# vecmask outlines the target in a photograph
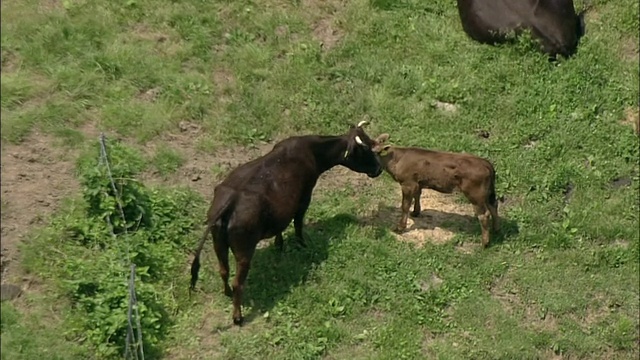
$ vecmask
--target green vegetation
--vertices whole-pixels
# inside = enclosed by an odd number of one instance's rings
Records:
[[[23,143],[36,131],[70,143],[80,153],[76,172],[84,189],[23,245],[21,267],[46,285],[46,295],[26,291],[22,305],[2,303],[2,359],[31,359],[52,353],[60,359],[120,357],[126,329],[128,253],[137,265],[137,284],[147,358],[280,358],[284,359],[343,358],[549,358],[554,357],[637,359],[640,351],[639,140],[625,121],[625,111],[639,108],[638,3],[632,0],[596,1],[587,19],[587,34],[574,58],[551,65],[526,36],[510,46],[490,47],[471,42],[461,30],[454,1],[248,1],[27,1],[2,1],[2,147]],[[491,159],[497,170],[503,232],[488,250],[459,251],[466,244],[479,244],[480,227],[473,218],[468,227],[451,224],[457,236],[445,244],[426,243],[422,248],[397,240],[386,224],[371,224],[371,213],[379,203],[398,207],[397,185],[385,175],[364,188],[345,180],[316,192],[306,221],[309,250],[286,245],[282,256],[270,246],[256,251],[243,305],[248,324],[240,329],[231,326],[231,301],[223,295],[212,247],[205,249],[198,294],[187,295],[189,255],[202,231],[208,195],[178,186],[152,187],[139,181],[141,173],[153,170],[165,177],[190,161],[183,147],[169,147],[170,135],[183,132],[179,122],[186,121],[200,128],[189,149],[207,160],[206,174],[224,172],[227,164],[215,163],[217,149],[236,157],[249,146],[299,133],[337,134],[366,116],[371,120],[370,135],[389,131],[392,143],[474,153]],[[123,138],[108,143],[114,175],[126,195],[123,199],[127,222],[122,224],[96,145],[84,130],[88,125]],[[435,102],[453,103],[457,111],[443,111]],[[153,155],[141,150],[145,144],[156,144]],[[616,179],[630,179],[630,185],[616,186]],[[106,219],[111,219],[117,238],[113,238]]]

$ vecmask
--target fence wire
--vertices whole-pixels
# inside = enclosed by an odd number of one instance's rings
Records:
[[[122,205],[120,195],[112,175],[106,144],[106,136],[102,132],[100,135],[100,153],[99,164],[105,166],[112,190],[115,197],[118,210],[124,225],[124,233],[126,240],[126,257],[130,270],[130,274],[128,282],[129,289],[128,296],[128,311],[127,318],[128,326],[125,347],[124,359],[144,360],[144,353],[141,323],[135,289],[135,274],[136,264],[131,262],[130,253],[129,235],[127,229],[126,219]],[[107,222],[111,231],[112,237],[116,238],[113,225],[109,217],[107,217]],[[136,332],[134,334],[134,319],[135,321]]]

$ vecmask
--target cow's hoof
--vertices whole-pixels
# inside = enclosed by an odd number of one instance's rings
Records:
[[[243,325],[244,320],[245,319],[241,316],[238,317],[234,317],[233,320],[234,325],[240,326]]]
[[[411,211],[410,216],[414,218],[419,217],[421,213],[420,211],[416,212],[414,212],[416,211],[412,212]]]

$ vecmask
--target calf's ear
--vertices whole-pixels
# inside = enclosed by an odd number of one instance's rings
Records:
[[[388,154],[388,151],[391,146],[392,145],[386,145],[377,151],[379,155],[379,156],[384,157]]]
[[[385,133],[380,135],[379,135],[375,141],[377,143],[382,143],[386,142],[389,138],[390,137],[389,134]]]

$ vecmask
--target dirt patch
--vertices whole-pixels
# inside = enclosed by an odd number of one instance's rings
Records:
[[[341,31],[334,25],[332,20],[328,19],[319,19],[313,26],[313,38],[320,42],[321,47],[325,52],[335,47],[335,45],[339,42],[343,35]]]
[[[6,145],[2,151],[1,158],[2,208],[1,221],[2,247],[1,251],[2,265],[2,281],[9,277],[9,273],[13,271],[12,262],[17,259],[18,251],[17,246],[27,233],[35,227],[44,225],[46,217],[59,208],[60,200],[67,196],[78,192],[80,186],[73,174],[75,157],[70,155],[68,151],[57,146],[53,137],[41,135],[34,131],[21,145]]]
[[[21,62],[19,56],[11,50],[2,50],[1,55],[1,73],[7,73],[16,72],[20,68]]]
[[[394,234],[398,240],[414,243],[417,247],[421,247],[426,243],[443,244],[449,242],[458,232],[473,232],[474,225],[477,221],[474,214],[472,205],[455,203],[455,194],[444,194],[424,189],[421,195],[421,214],[418,218],[409,217],[407,224],[407,230],[402,234]],[[395,185],[396,199],[394,207],[380,202],[378,208],[374,210],[371,218],[364,221],[371,225],[381,225],[393,229],[401,217],[400,202],[402,197],[400,188]]]
[[[61,0],[41,0],[38,7],[41,13],[49,13],[55,11],[59,11],[64,10],[64,8]]]
[[[533,301],[526,302],[520,295],[520,289],[509,279],[507,274],[494,282],[490,288],[490,292],[493,298],[498,300],[506,312],[511,315],[519,315],[523,320],[525,327],[535,331],[556,331],[558,327],[556,318]]]
[[[139,92],[136,97],[139,100],[147,102],[155,102],[158,96],[162,93],[162,89],[158,87],[154,88]]]
[[[342,1],[334,0],[327,1],[313,0],[303,0],[300,5],[301,8],[306,9],[305,13],[310,15],[308,20],[311,25],[313,39],[319,42],[323,51],[328,51],[336,46],[344,36],[344,31],[340,29],[338,22],[336,20],[336,14],[340,14],[344,9],[345,5]]]
[[[133,39],[140,41],[153,43],[156,51],[160,54],[170,56],[176,55],[182,49],[182,44],[179,36],[174,33],[169,29],[165,31],[161,31],[153,28],[149,25],[144,23],[137,23],[131,27],[130,31],[124,34],[123,42],[129,42]]]
[[[637,64],[640,60],[638,42],[638,40],[631,37],[627,37],[622,41],[621,46],[620,57],[624,60]]]
[[[443,280],[435,274],[432,274],[429,279],[423,280],[420,283],[420,287],[422,291],[427,291],[437,289],[443,282]]]
[[[222,147],[212,154],[206,154],[198,150],[194,145],[205,135],[200,125],[186,121],[181,121],[176,131],[162,135],[158,141],[147,143],[144,149],[149,156],[155,154],[159,147],[168,146],[179,152],[183,155],[185,162],[176,172],[165,177],[161,177],[153,169],[141,175],[141,180],[146,183],[170,186],[188,186],[202,194],[206,199],[210,199],[213,194],[214,186],[230,171],[234,168],[255,158],[265,154],[272,149],[273,144],[266,144],[254,147]]]
[[[640,111],[638,107],[630,107],[624,110],[624,117],[621,121],[622,124],[629,126],[633,128],[635,133],[640,136]]]
[[[220,67],[213,70],[213,83],[215,88],[215,92],[218,99],[221,103],[231,103],[231,95],[236,87],[236,79],[231,70],[223,67]]]

